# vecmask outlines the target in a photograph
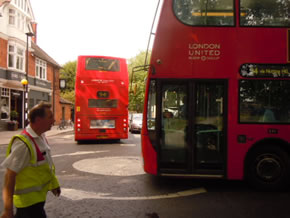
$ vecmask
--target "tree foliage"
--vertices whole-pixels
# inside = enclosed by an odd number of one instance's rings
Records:
[[[60,77],[61,79],[65,79],[66,81],[66,89],[61,91],[61,97],[74,103],[75,101],[75,81],[76,69],[77,61],[70,61],[63,65],[61,70]]]
[[[140,66],[144,65],[146,56],[146,52],[142,50],[139,54],[132,58],[128,60],[129,81],[130,82],[129,87],[129,111],[133,111],[139,113],[143,111],[144,98],[145,94],[145,88],[147,75],[147,71],[141,70],[142,71],[133,72],[134,67]],[[147,58],[148,61],[150,58],[150,53],[151,55],[150,51]]]

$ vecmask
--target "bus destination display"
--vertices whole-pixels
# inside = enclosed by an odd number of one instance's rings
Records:
[[[242,64],[240,70],[240,75],[244,77],[267,78],[286,78],[290,77],[290,64]]]

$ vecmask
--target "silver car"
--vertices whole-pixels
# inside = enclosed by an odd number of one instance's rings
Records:
[[[141,132],[142,124],[143,114],[139,113],[134,113],[136,114],[130,114],[129,127],[129,131],[133,133],[134,132]]]

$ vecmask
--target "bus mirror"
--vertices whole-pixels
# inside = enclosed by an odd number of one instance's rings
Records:
[[[65,89],[66,87],[66,80],[64,79],[60,79],[59,82],[59,88],[61,89]]]

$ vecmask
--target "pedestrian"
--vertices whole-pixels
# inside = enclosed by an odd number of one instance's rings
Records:
[[[42,102],[33,108],[32,108],[28,116],[30,123],[22,132],[20,135],[13,136],[8,146],[6,159],[1,164],[6,170],[2,195],[4,204],[4,210],[0,218],[45,218],[46,214],[44,208],[47,192],[50,191],[56,196],[60,196],[61,190],[58,181],[55,175],[55,169],[50,152],[50,148],[44,134],[46,131],[50,130],[54,122],[54,118],[51,109],[51,104]],[[16,216],[13,215],[13,204],[16,208]]]

